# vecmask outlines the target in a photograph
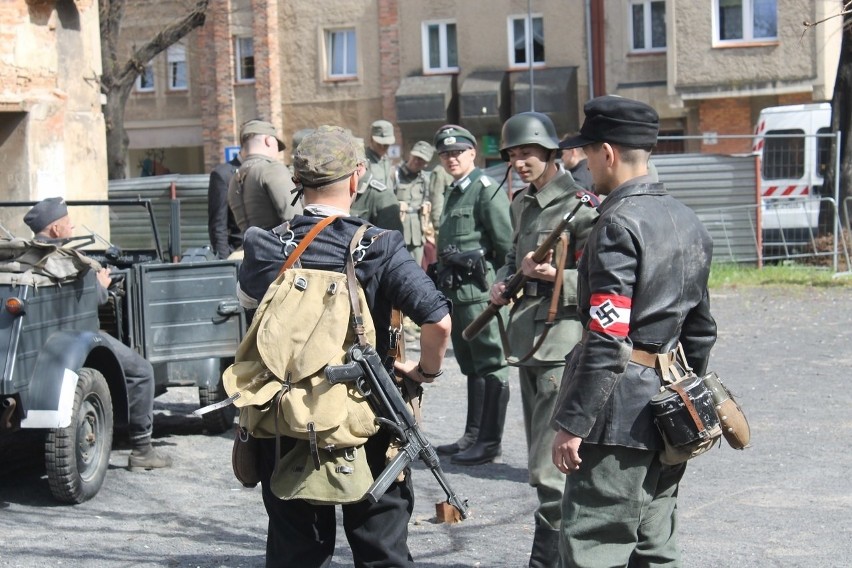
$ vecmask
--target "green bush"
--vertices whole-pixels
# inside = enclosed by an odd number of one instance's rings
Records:
[[[751,286],[774,285],[809,286],[826,287],[841,286],[852,287],[852,276],[839,276],[835,277],[830,269],[793,264],[772,265],[766,266],[760,269],[753,267],[729,263],[714,263],[711,268],[709,285],[712,289],[727,286]]]

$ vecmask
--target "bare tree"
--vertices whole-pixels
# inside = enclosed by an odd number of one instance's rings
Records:
[[[128,59],[123,61],[120,50],[120,35],[123,18],[125,14],[126,0],[99,0],[99,8],[103,73],[101,79],[101,88],[106,97],[104,108],[107,141],[108,173],[109,179],[121,179],[125,177],[128,146],[129,142],[124,125],[124,114],[127,100],[137,78],[144,70],[146,65],[157,55],[179,41],[194,29],[204,25],[209,0],[194,0],[194,4],[182,18],[172,21],[139,48],[133,50]]]

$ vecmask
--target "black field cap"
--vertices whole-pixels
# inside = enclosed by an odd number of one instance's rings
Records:
[[[63,198],[59,197],[54,197],[45,199],[34,206],[25,214],[24,221],[34,233],[38,233],[55,221],[64,217],[68,214],[67,206]]]
[[[612,95],[606,95],[589,100],[584,107],[585,119],[578,136],[574,136],[561,141],[558,148],[565,149],[575,148],[598,142],[606,142],[631,147],[649,147],[656,144],[659,130],[659,118],[657,113],[651,106],[639,101]]]

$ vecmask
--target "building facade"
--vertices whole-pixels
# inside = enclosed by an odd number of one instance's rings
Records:
[[[288,143],[295,131],[325,123],[339,124],[366,138],[371,122],[382,117],[396,124],[398,143],[389,154],[400,159],[419,138],[429,140],[439,125],[449,122],[467,126],[480,140],[480,163],[498,161],[500,125],[515,112],[534,110],[550,115],[561,134],[579,128],[583,103],[593,95],[616,94],[644,100],[659,110],[663,134],[697,137],[694,141],[662,141],[660,151],[747,152],[751,141],[718,138],[727,134],[749,134],[762,107],[830,98],[839,51],[840,19],[833,19],[806,31],[801,21],[818,21],[840,10],[841,0],[439,0],[424,2],[396,0],[341,0],[331,3],[302,0],[211,0],[206,25],[156,58],[146,70],[128,104],[126,118],[131,150],[131,177],[143,172],[203,173],[225,159],[227,148],[234,149],[240,123],[258,117],[275,123]],[[124,41],[130,45],[152,33],[165,12],[152,7],[166,0],[145,0],[146,14],[126,21]]]
[[[106,198],[107,188],[105,132],[99,81],[101,65],[98,7],[96,0],[44,1],[7,0],[0,4],[0,145],[0,183],[2,199],[27,201],[59,196],[69,199]],[[0,222],[17,236],[29,236],[30,232],[22,222],[22,210],[14,209],[0,213]],[[96,224],[106,234],[105,223],[97,224],[97,220],[81,218],[76,223]]]

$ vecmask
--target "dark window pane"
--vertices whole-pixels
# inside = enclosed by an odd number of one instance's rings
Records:
[[[526,53],[526,45],[525,22],[523,19],[516,19],[513,21],[514,49],[514,63],[522,64],[527,62]]]
[[[446,25],[447,56],[447,65],[450,67],[458,67],[458,62],[457,42],[456,33],[456,24],[450,23]]]
[[[436,69],[441,67],[440,47],[440,26],[436,24],[428,25],[428,39],[429,67],[432,69]]]
[[[644,4],[633,4],[632,7],[633,49],[640,50],[645,48],[644,8]]]
[[[742,17],[743,13],[742,4],[742,0],[719,0],[719,6],[718,23],[720,40],[730,40],[743,39],[743,26]]]
[[[532,23],[533,31],[533,63],[542,63],[545,61],[544,48],[544,40],[543,19],[538,17],[533,19]]]
[[[666,34],[665,11],[665,1],[656,1],[651,3],[651,48],[662,48],[666,47]]]
[[[816,174],[822,177],[825,176],[831,156],[831,149],[834,143],[835,138],[825,137],[817,137],[817,169]],[[832,133],[830,128],[821,128],[816,132],[823,135]]]

